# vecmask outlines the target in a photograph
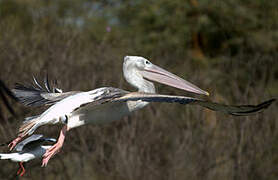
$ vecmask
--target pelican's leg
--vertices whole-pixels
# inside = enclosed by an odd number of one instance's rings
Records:
[[[45,154],[43,156],[42,167],[47,166],[47,164],[50,158],[52,157],[60,151],[63,145],[65,138],[66,133],[68,130],[68,129],[67,125],[65,125],[60,132],[60,135],[56,144],[55,144],[48,149],[47,149]]]
[[[24,167],[23,162],[19,162],[19,166],[20,166],[19,170],[17,171],[17,175],[22,176],[23,176],[25,172],[25,168]]]
[[[19,136],[12,141],[8,146],[10,149],[11,152],[13,149],[17,144],[17,143],[21,141],[24,136],[19,135]]]

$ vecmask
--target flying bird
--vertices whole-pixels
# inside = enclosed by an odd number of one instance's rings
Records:
[[[110,87],[104,87],[85,92],[77,91],[64,92],[56,87],[51,88],[46,77],[43,87],[35,78],[33,85],[26,85],[18,84],[12,91],[22,104],[29,106],[33,106],[52,105],[40,115],[26,118],[20,127],[18,137],[9,144],[10,149],[13,149],[18,142],[25,136],[33,134],[38,127],[48,124],[54,124],[63,123],[64,125],[60,132],[60,135],[56,144],[49,148],[44,155],[42,166],[46,166],[50,158],[60,151],[63,145],[66,133],[68,130],[87,124],[100,124],[107,123],[118,120],[136,110],[143,108],[151,102],[162,102],[186,104],[196,104],[210,109],[215,111],[219,111],[233,115],[249,115],[253,113],[258,112],[269,106],[275,100],[273,99],[257,105],[229,106],[191,97],[179,96],[175,96],[156,94],[155,87],[151,81],[155,81],[164,84],[180,89],[202,95],[209,95],[209,93],[201,89],[189,82],[153,64],[148,60],[142,57],[134,56],[125,56],[123,64],[123,71],[124,77],[128,83],[138,89],[138,92],[131,92],[116,88]]]
[[[23,176],[25,172],[24,163],[34,159],[43,157],[47,149],[51,147],[51,145],[43,145],[48,142],[52,142],[52,143],[56,142],[56,139],[52,138],[44,138],[43,135],[37,134],[33,134],[33,135],[27,138],[19,143],[15,146],[15,150],[18,152],[12,153],[0,153],[0,159],[5,159],[10,160],[14,162],[18,162],[19,164],[19,168],[16,175]],[[6,145],[7,143],[3,144],[1,145]]]

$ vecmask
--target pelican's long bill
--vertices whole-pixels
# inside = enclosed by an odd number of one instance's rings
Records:
[[[171,86],[177,88],[191,92],[199,94],[209,95],[209,93],[201,89],[189,82],[167,71],[153,64],[149,64],[151,65],[145,67],[144,70],[141,71],[142,76],[147,79],[154,81]]]

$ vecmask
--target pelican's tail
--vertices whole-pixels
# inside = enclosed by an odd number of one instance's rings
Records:
[[[25,119],[19,129],[19,132],[20,136],[24,136],[28,134],[29,135],[33,133],[38,127],[38,123],[40,119],[40,116],[34,116],[26,118]]]

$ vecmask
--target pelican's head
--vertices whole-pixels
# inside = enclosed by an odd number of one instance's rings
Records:
[[[146,79],[168,85],[177,88],[191,92],[199,94],[209,95],[209,93],[201,89],[187,81],[161,68],[153,64],[148,60],[142,57],[136,56],[125,56],[123,66],[123,70],[125,79],[132,85],[139,89],[139,91],[150,92],[154,93],[154,87],[152,83],[148,81],[144,80]],[[148,91],[148,87],[150,90],[151,86],[153,86],[153,91]]]

